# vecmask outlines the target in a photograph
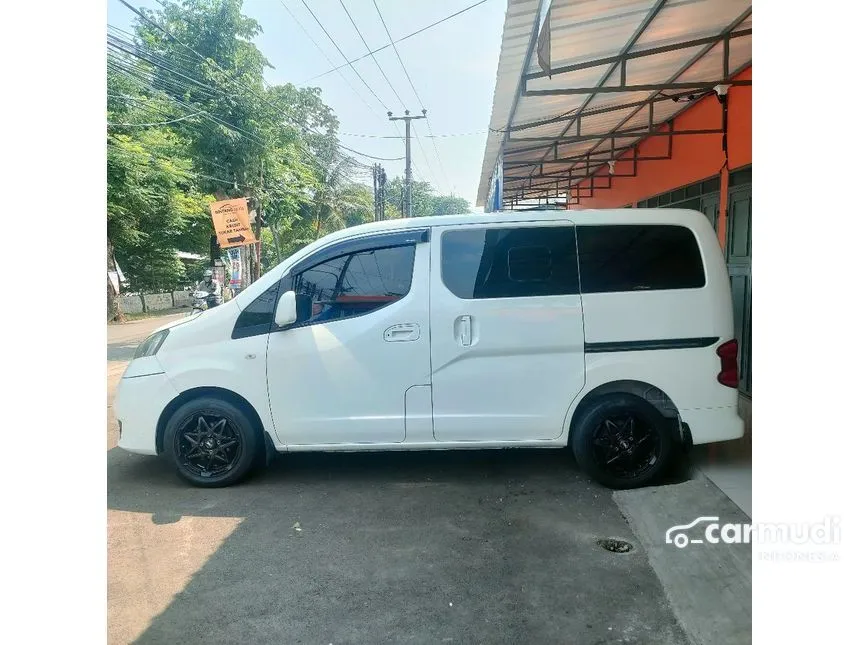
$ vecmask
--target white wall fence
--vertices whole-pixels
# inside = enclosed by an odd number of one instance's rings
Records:
[[[118,298],[120,310],[124,313],[136,313],[151,312],[175,308],[190,307],[192,303],[191,293],[187,291],[174,291],[165,293],[137,295],[123,295]]]

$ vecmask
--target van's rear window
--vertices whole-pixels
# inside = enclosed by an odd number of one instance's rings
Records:
[[[692,231],[686,227],[673,225],[590,225],[577,227],[580,276],[582,292],[587,293],[683,289],[699,288],[705,286],[705,274],[699,245]]]

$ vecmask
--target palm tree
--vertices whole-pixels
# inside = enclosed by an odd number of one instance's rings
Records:
[[[372,221],[373,207],[369,188],[352,180],[358,165],[353,158],[343,155],[333,150],[327,161],[321,164],[319,182],[310,205],[311,214],[313,219],[315,240],[323,235],[361,222]]]

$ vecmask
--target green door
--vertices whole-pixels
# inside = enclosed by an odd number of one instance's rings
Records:
[[[739,390],[751,396],[751,212],[751,185],[729,188],[728,198],[727,259],[735,321],[735,335],[739,343],[739,364],[740,375]]]

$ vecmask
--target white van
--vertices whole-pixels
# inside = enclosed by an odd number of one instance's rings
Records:
[[[586,473],[609,487],[628,488],[655,482],[681,446],[741,438],[744,426],[737,412],[737,352],[726,264],[710,223],[698,212],[664,209],[621,209],[594,211],[511,212],[384,221],[350,228],[327,236],[300,250],[226,304],[160,329],[141,344],[118,389],[115,408],[120,425],[120,448],[140,454],[165,454],[185,480],[198,486],[224,486],[238,481],[275,452],[540,447],[569,447]]]

